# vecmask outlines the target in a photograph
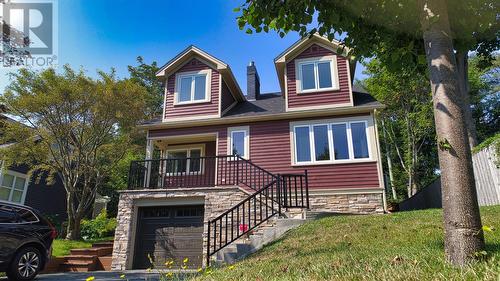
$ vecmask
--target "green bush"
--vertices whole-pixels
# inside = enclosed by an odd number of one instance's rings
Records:
[[[82,220],[81,225],[81,235],[84,240],[97,239],[112,236],[117,225],[116,218],[108,218],[106,210],[103,210],[95,219],[89,220]]]

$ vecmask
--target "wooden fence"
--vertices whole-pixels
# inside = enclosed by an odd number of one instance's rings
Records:
[[[472,158],[478,198],[478,202],[480,206],[496,205],[500,205],[500,167],[497,165],[493,145],[474,154]],[[413,196],[399,204],[399,210],[404,211],[433,208],[441,208],[441,185],[440,178],[439,178],[428,186],[422,189]]]

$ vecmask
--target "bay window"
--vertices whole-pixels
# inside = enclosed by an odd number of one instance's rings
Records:
[[[350,121],[346,122],[331,122],[325,123],[297,125],[293,127],[294,162],[294,164],[335,163],[339,163],[349,161],[367,160],[371,159],[369,144],[367,121]]]

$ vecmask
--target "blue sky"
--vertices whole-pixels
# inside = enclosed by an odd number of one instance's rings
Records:
[[[230,65],[243,91],[246,91],[246,66],[251,60],[255,61],[261,80],[261,92],[279,91],[279,86],[273,62],[275,57],[299,38],[298,34],[290,33],[282,39],[275,33],[248,34],[238,29],[235,18],[237,14],[231,11],[245,0],[217,0],[203,1],[185,0],[181,1],[163,0],[159,1],[117,0],[59,0],[58,8],[59,12],[59,65],[68,64],[76,68],[81,66],[88,71],[88,75],[94,76],[97,69],[108,71],[114,66],[120,77],[127,77],[127,65],[134,65],[137,56],[143,56],[146,62],[156,61],[162,65],[189,45],[193,44],[224,61]],[[6,72],[0,71],[0,89],[5,87],[8,83]],[[361,70],[358,66],[356,77],[361,78]]]

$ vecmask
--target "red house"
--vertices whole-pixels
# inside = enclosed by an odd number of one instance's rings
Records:
[[[189,258],[191,266],[201,266],[215,254],[276,217],[294,217],[307,218],[310,214],[322,212],[353,213],[380,213],[384,211],[384,194],[379,145],[374,112],[383,106],[367,93],[352,88],[351,61],[346,57],[342,45],[317,35],[298,41],[276,57],[275,65],[281,89],[279,93],[261,93],[258,72],[253,62],[247,68],[247,95],[243,94],[228,64],[193,46],[187,48],[163,66],[156,75],[166,83],[163,118],[140,125],[147,133],[147,160],[133,162],[130,169],[129,190],[121,192],[113,261],[113,269],[148,268],[149,264],[148,253],[152,256],[155,264],[161,265],[169,259]]]

